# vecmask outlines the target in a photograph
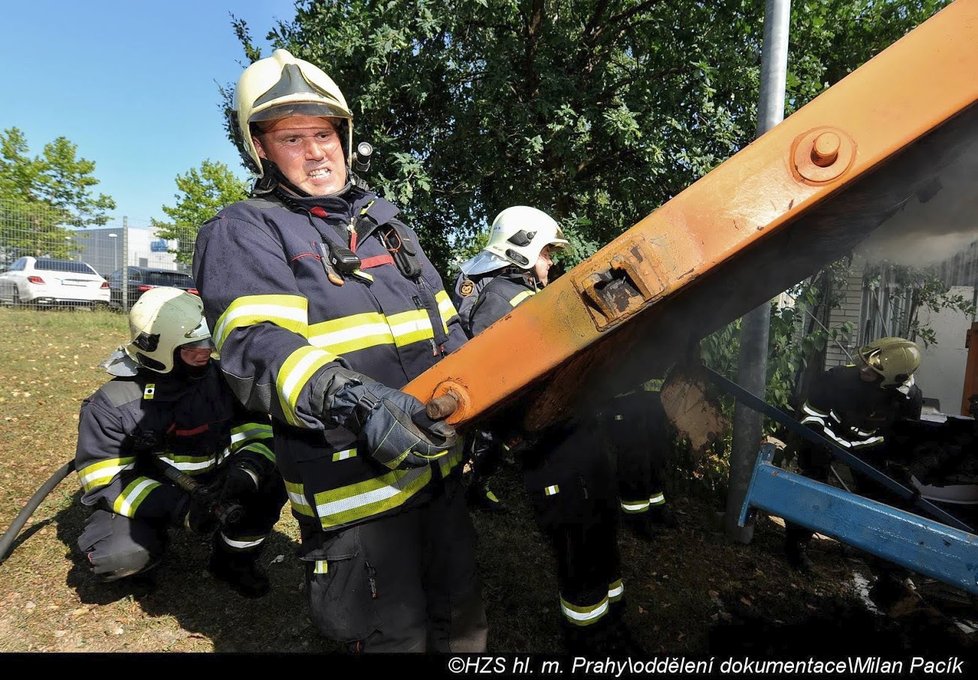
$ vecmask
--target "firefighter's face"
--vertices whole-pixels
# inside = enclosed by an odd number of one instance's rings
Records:
[[[183,347],[179,349],[179,355],[182,362],[192,368],[200,368],[208,364],[212,350],[210,347]]]
[[[860,369],[860,377],[862,381],[869,382],[874,382],[881,380],[881,376],[877,373],[870,367],[864,364]]]
[[[541,250],[534,268],[534,273],[542,285],[547,285],[549,272],[553,265],[552,252],[552,247],[548,245]]]
[[[347,172],[343,148],[336,125],[330,118],[307,116],[293,116],[269,122],[254,139],[259,156],[273,162],[291,183],[313,196],[325,196],[339,192],[347,184]]]

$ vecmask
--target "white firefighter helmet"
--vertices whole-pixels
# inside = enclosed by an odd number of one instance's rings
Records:
[[[130,342],[110,357],[103,365],[110,374],[117,375],[134,375],[138,366],[160,373],[168,373],[173,369],[174,353],[177,348],[191,346],[210,347],[211,335],[203,313],[203,303],[199,297],[177,288],[167,287],[155,287],[145,292],[132,307],[129,314]]]
[[[285,49],[276,49],[271,56],[254,62],[240,76],[235,91],[234,106],[243,149],[254,162],[261,176],[262,164],[251,133],[251,124],[299,115],[339,118],[346,122],[345,150],[348,164],[352,150],[352,114],[341,91],[332,79],[319,68],[309,62],[296,58]],[[342,135],[344,126],[338,126],[338,132]]]
[[[858,354],[861,360],[878,375],[882,377],[881,388],[896,387],[909,381],[921,363],[921,352],[914,342],[903,338],[895,337],[885,337],[874,341],[860,348]]]
[[[526,206],[512,206],[499,213],[493,221],[488,243],[481,252],[461,265],[462,272],[468,276],[480,274],[513,265],[525,269],[532,269],[536,263],[541,252],[548,245],[555,248],[561,248],[568,244],[558,223],[546,213],[538,209]]]

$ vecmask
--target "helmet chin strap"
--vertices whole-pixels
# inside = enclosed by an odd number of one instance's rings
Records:
[[[280,170],[276,164],[265,158],[261,158],[263,176],[258,179],[252,190],[252,196],[258,197],[267,196],[272,193],[287,203],[292,198],[305,198],[312,197],[309,193],[293,184]],[[337,196],[343,194],[351,187],[352,183],[350,179],[352,175],[349,167],[347,167],[347,180],[344,187],[328,196]]]

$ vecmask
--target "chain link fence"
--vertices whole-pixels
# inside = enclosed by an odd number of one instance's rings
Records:
[[[193,244],[160,238],[157,229],[150,224],[131,224],[126,217],[100,226],[80,229],[64,226],[61,213],[52,207],[10,199],[0,199],[0,305],[35,308],[109,308],[126,312],[140,295],[151,287],[166,285],[197,291],[189,271]]]

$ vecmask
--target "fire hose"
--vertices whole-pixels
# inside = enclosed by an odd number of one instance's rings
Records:
[[[238,503],[225,501],[209,487],[202,484],[160,458],[156,458],[157,466],[163,475],[178,487],[200,501],[218,520],[222,526],[233,524],[241,520],[245,509]],[[32,496],[0,539],[0,563],[6,560],[18,535],[37,508],[56,486],[75,470],[75,461],[73,457],[56,471]]]
[[[75,470],[75,462],[73,458],[60,468],[37,490],[14,520],[10,527],[0,539],[0,562],[5,561],[17,535],[40,504],[60,482]]]

